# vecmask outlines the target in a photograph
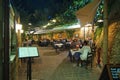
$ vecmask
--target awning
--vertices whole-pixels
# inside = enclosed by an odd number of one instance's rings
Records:
[[[34,33],[35,34],[42,34],[49,33],[51,31],[49,30],[39,30]]]
[[[76,16],[80,21],[81,26],[84,26],[85,24],[93,22],[94,17],[96,13],[96,11],[101,1],[102,0],[94,0],[94,1],[88,4],[84,7],[80,9],[76,12]]]
[[[81,26],[78,24],[72,24],[74,25],[64,26],[58,27],[48,30],[39,30],[33,33],[36,34],[43,34],[51,32],[56,32],[65,30],[74,29],[80,29]]]
[[[78,24],[74,24],[72,25],[68,25],[60,27],[54,28],[53,27],[52,31],[58,31],[71,29],[79,29],[81,26]]]
[[[81,25],[80,27],[80,24],[75,24],[70,26],[69,26],[65,29],[80,29]]]

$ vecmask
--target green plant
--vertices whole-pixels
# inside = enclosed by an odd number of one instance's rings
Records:
[[[94,39],[95,41],[97,37],[100,37],[103,27],[97,27],[97,28],[94,34]]]
[[[68,38],[72,38],[75,31],[76,30],[71,30],[73,29],[69,30],[66,30],[66,31]]]

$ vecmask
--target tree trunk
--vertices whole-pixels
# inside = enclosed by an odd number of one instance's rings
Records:
[[[108,0],[104,0],[104,29],[103,42],[103,63],[104,65],[108,63]]]

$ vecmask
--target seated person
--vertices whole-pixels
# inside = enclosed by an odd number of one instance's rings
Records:
[[[80,49],[79,45],[74,45],[76,46],[71,49],[72,51],[76,51],[80,50]]]
[[[78,59],[80,56],[81,55],[77,56],[79,55],[75,53],[80,53],[80,50],[79,45],[76,45],[76,47],[70,49],[68,56],[70,57],[70,61],[72,62],[74,58]]]
[[[90,46],[89,46],[87,41],[84,41],[84,44],[82,48],[80,49],[78,45],[77,44],[76,48],[71,49],[69,52],[71,55],[70,60],[72,60],[74,55],[75,55],[75,53],[79,53],[79,58],[78,56],[77,58],[77,66],[79,66],[80,59],[81,61],[86,60],[87,60],[87,57],[88,53],[91,53],[91,49]],[[77,55],[78,55],[78,54],[77,54]]]
[[[91,53],[91,49],[90,46],[89,46],[87,41],[84,41],[84,44],[80,51],[82,54],[80,56],[81,60],[86,60],[87,58],[88,53]]]
[[[87,41],[84,41],[84,44],[80,51],[81,52],[80,59],[82,61],[87,60],[87,57],[88,53],[91,53],[91,49],[90,46],[89,46]]]

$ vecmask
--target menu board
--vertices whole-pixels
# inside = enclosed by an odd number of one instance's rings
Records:
[[[120,65],[109,65],[108,68],[110,71],[110,76],[112,76],[112,80],[120,80]]]
[[[19,47],[19,52],[18,50],[19,54],[19,58],[34,57],[40,56],[39,55],[37,47]]]
[[[114,64],[116,65],[112,64],[106,64],[103,70],[99,79],[100,80],[120,80],[120,64]]]

